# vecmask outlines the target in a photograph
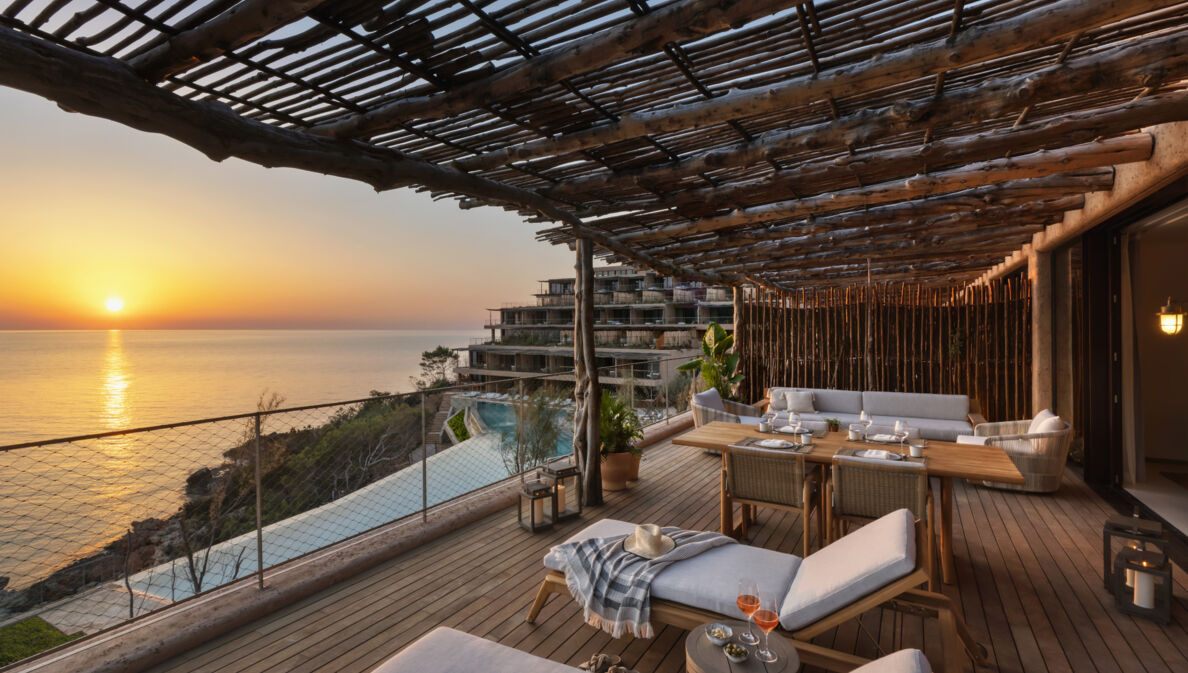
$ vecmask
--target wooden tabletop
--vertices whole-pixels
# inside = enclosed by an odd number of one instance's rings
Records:
[[[1025,479],[1001,447],[963,444],[933,440],[928,440],[924,455],[929,476],[957,478],[1013,484],[1024,484]],[[757,426],[723,422],[712,422],[673,438],[672,443],[714,450],[723,450],[747,437],[768,438],[781,436],[759,432]],[[812,451],[804,454],[807,461],[820,463],[830,463],[835,453],[843,447],[871,448],[871,445],[847,441],[845,432],[829,432],[824,438],[814,439]]]

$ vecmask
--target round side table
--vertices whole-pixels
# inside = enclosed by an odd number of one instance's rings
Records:
[[[778,656],[777,661],[770,663],[760,661],[754,656],[762,643],[762,634],[756,626],[756,631],[761,639],[761,644],[757,646],[744,645],[750,652],[748,658],[741,663],[734,663],[728,659],[720,646],[716,646],[707,639],[706,632],[707,623],[690,630],[686,642],[686,668],[689,673],[797,673],[801,668],[799,657],[795,649],[788,640],[775,633],[769,634],[769,649]],[[747,622],[730,620],[720,622],[730,627],[734,635],[730,642],[738,642],[738,634],[747,628]]]

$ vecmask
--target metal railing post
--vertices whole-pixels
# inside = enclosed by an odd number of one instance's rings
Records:
[[[262,532],[262,472],[261,449],[261,413],[256,413],[254,417],[254,432],[256,511],[257,575],[259,589],[264,589],[263,537]]]
[[[427,510],[428,506],[427,489],[427,465],[428,451],[426,413],[426,399],[427,393],[422,390],[421,397],[421,421],[422,443],[422,521],[427,523]]]
[[[661,384],[663,396],[664,414],[665,424],[667,425],[670,419],[669,408],[669,401],[668,384],[667,380],[661,377]]]

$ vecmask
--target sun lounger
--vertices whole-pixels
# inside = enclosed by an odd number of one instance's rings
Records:
[[[446,627],[438,627],[417,640],[375,669],[372,673],[445,673],[472,672],[495,673],[577,673],[580,669],[529,654],[488,640]],[[927,660],[919,650],[908,649],[890,654],[857,669],[853,673],[931,673]]]
[[[652,584],[651,620],[687,629],[721,618],[746,619],[735,603],[738,579],[744,574],[758,582],[760,592],[782,596],[779,632],[793,640],[805,664],[846,672],[868,662],[860,657],[809,643],[813,638],[880,605],[938,618],[942,637],[945,673],[962,673],[966,654],[980,664],[985,658],[985,648],[974,642],[947,596],[916,589],[928,581],[922,541],[922,527],[906,508],[886,515],[805,558],[741,544],[728,544],[674,564],[660,573]],[[548,571],[525,621],[533,622],[552,593],[569,594],[558,556],[550,552],[543,561]],[[636,524],[604,518],[576,534],[570,540],[621,535],[632,532]]]

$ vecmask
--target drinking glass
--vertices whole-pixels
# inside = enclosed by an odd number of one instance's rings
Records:
[[[748,631],[739,634],[739,641],[749,645],[756,645],[760,639],[755,635],[752,625],[753,621],[752,617],[760,606],[760,601],[757,583],[753,579],[744,577],[739,580],[737,602],[739,609],[748,617]]]
[[[799,413],[794,412],[790,412],[789,417],[789,424],[793,429],[794,433],[799,433],[801,428],[801,418]]]
[[[864,428],[864,438],[869,439],[869,430],[873,423],[873,418],[869,413],[862,409],[859,420]]]
[[[772,594],[763,595],[762,607],[753,614],[752,619],[764,632],[763,647],[755,654],[758,660],[769,663],[777,661],[777,656],[769,648],[769,634],[779,623],[779,613],[776,596]]]
[[[902,444],[906,439],[908,435],[906,424],[901,420],[895,420],[893,433],[897,441]]]

